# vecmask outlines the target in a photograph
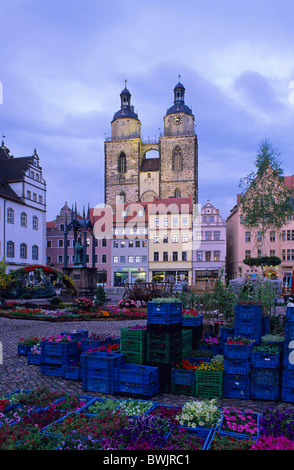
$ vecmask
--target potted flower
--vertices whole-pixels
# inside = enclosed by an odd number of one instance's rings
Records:
[[[218,354],[219,352],[220,335],[216,335],[218,336],[206,336],[201,339],[198,344],[198,348],[201,349],[205,349],[207,348],[212,350],[214,354]]]
[[[219,424],[221,419],[221,410],[218,408],[216,399],[210,399],[212,400],[195,401],[191,401],[187,402],[183,405],[181,413],[177,417],[179,424],[188,430],[193,431],[199,436],[206,437],[211,430],[216,428]]]
[[[36,336],[30,336],[28,337],[23,337],[19,338],[18,343],[18,354],[21,355],[27,356],[28,352],[30,352],[30,351],[32,347],[33,346],[39,343],[40,339]]]
[[[219,427],[219,431],[220,435],[237,436],[242,436],[249,437],[258,438],[259,434],[259,414],[251,410],[245,411],[240,410],[234,407],[227,407],[223,409],[221,422]]]
[[[240,336],[235,337],[229,337],[224,345],[224,356],[231,359],[249,359],[251,354],[251,350],[255,341],[246,337]]]
[[[41,362],[41,347],[40,343],[38,343],[33,346],[27,356],[28,360],[28,364],[30,364],[39,365]]]

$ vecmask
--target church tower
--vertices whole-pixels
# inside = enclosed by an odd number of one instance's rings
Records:
[[[120,95],[121,101],[121,109],[115,113],[111,125],[111,138],[106,139],[105,144],[105,203],[115,207],[118,198],[123,202],[135,202],[139,200],[139,176],[141,144],[141,124],[137,114],[134,112],[134,108],[131,104],[131,95],[126,86],[125,80],[125,87]]]
[[[160,198],[175,197],[188,197],[191,195],[193,203],[198,204],[198,149],[197,136],[194,131],[194,125],[195,119],[191,109],[186,105],[184,100],[185,92],[185,87],[179,82],[174,89],[174,104],[168,109],[164,119],[164,136],[160,138]]]

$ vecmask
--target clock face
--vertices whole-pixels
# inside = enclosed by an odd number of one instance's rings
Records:
[[[176,115],[173,119],[174,124],[177,125],[181,124],[183,119],[184,118],[180,115]]]

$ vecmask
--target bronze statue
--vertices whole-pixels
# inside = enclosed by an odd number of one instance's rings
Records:
[[[81,242],[81,238],[79,237],[75,244],[74,249],[74,266],[79,266],[83,265],[83,258],[84,248]]]

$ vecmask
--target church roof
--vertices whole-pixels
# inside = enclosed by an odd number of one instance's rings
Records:
[[[141,171],[142,172],[159,171],[160,165],[160,163],[159,158],[145,158],[142,160],[140,172]]]

